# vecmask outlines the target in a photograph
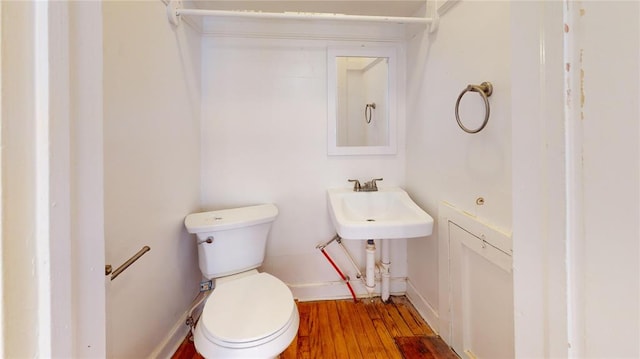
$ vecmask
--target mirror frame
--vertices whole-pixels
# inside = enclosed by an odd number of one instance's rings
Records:
[[[328,155],[393,155],[397,153],[397,107],[396,98],[397,90],[396,47],[343,47],[335,48],[329,47],[327,51],[327,75],[328,113],[327,117],[328,123],[328,131],[327,135],[328,143]],[[383,146],[337,146],[337,130],[338,126],[337,121],[337,57],[379,57],[388,58],[388,105],[389,109],[388,118],[388,144]]]

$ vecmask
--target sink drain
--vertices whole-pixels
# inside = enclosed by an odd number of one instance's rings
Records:
[[[376,220],[374,219],[366,219],[366,221],[370,222],[374,222]]]

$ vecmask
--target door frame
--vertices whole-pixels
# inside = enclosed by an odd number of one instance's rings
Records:
[[[31,26],[35,34],[33,75],[35,79],[34,102],[36,124],[32,136],[36,141],[35,167],[36,221],[35,257],[38,264],[35,276],[38,288],[38,315],[33,330],[37,332],[37,354],[44,357],[106,357],[106,327],[104,234],[102,116],[102,6],[100,2],[81,2],[33,1],[34,14]]]

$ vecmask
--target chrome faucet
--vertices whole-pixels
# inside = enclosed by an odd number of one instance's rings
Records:
[[[372,179],[371,181],[365,182],[363,186],[361,187],[361,191],[365,192],[369,192],[378,191],[377,183],[375,182],[380,181],[384,180],[382,179],[384,178],[380,178],[376,179]]]
[[[379,178],[377,179],[373,179],[370,181],[366,182],[362,186],[359,181],[360,180],[355,179],[351,179],[347,180],[350,182],[354,182],[354,186],[353,191],[356,192],[371,192],[378,191],[377,183],[375,182],[384,180],[382,179],[384,178]]]
[[[353,191],[356,192],[360,192],[361,190],[361,185],[359,181],[360,180],[354,179],[348,179],[348,182],[354,182],[354,186]]]

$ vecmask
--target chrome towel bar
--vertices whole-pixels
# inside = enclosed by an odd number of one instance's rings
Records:
[[[112,271],[112,265],[105,265],[105,275],[111,275],[111,280],[113,280],[131,265],[147,252],[151,250],[149,246],[145,246],[125,262],[114,271]]]
[[[461,129],[468,133],[476,133],[481,131],[486,125],[488,121],[490,114],[490,106],[488,101],[488,97],[492,95],[493,89],[493,85],[489,82],[483,82],[479,85],[470,84],[461,92],[456,102],[455,109],[455,115],[457,122]],[[485,106],[485,115],[483,123],[476,129],[469,129],[463,125],[461,120],[459,116],[459,105],[462,98],[468,91],[474,92],[478,92],[482,96]]]

